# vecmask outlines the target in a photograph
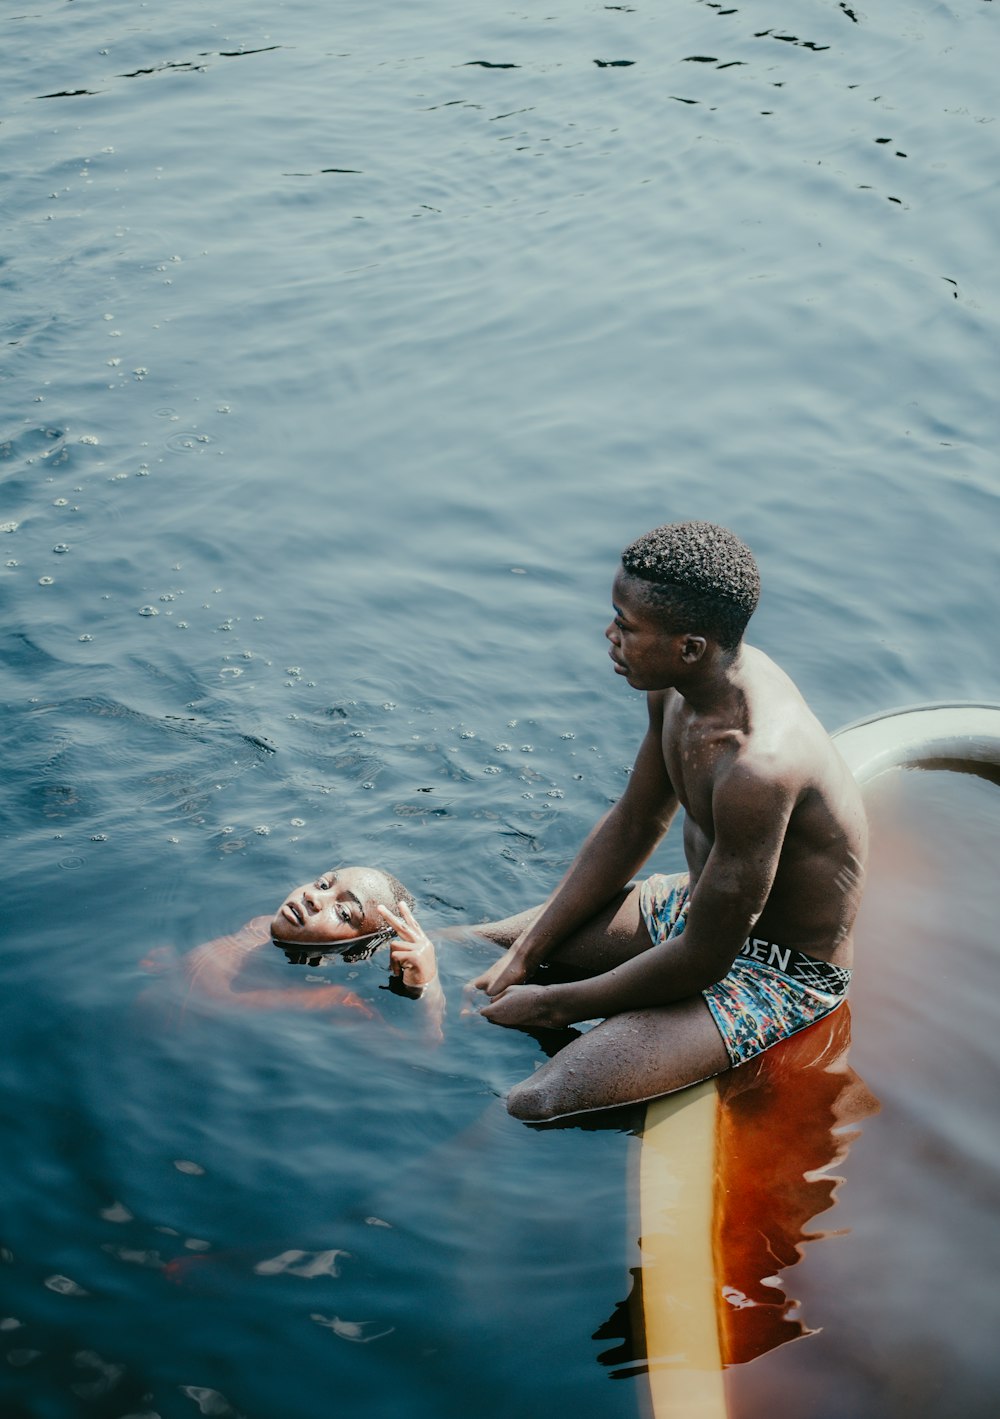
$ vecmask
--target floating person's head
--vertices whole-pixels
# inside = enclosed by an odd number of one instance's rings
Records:
[[[613,590],[615,618],[606,633],[612,644],[611,657],[618,671],[636,689],[655,690],[677,685],[710,654],[731,657],[739,648],[747,624],[756,607],[760,591],[760,574],[750,549],[729,530],[706,522],[690,521],[658,526],[625,548]]]
[[[331,869],[310,882],[297,887],[286,898],[271,921],[271,936],[280,946],[308,953],[341,949],[347,959],[360,959],[369,955],[394,933],[377,909],[381,904],[396,912],[402,901],[412,908],[415,904],[413,895],[391,874],[375,867],[345,866]]]

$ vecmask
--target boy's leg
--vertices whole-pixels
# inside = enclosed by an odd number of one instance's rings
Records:
[[[568,967],[588,975],[598,974],[612,968],[650,948],[652,943],[639,908],[639,886],[633,885],[617,894],[609,904],[557,948],[548,959],[551,964]],[[502,920],[476,926],[472,930],[507,948],[537,918],[543,907],[539,906]]]
[[[525,1121],[547,1121],[582,1112],[641,1102],[669,1093],[730,1069],[730,1061],[723,1040],[704,999],[700,995],[666,1006],[624,1013],[607,1019],[575,1040],[512,1090],[507,1101],[508,1112]]]

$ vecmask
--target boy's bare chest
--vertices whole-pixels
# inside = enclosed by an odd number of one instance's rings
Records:
[[[684,723],[675,716],[667,716],[665,720],[662,741],[662,749],[666,769],[678,798],[687,815],[711,838],[713,828],[712,801],[714,786],[719,775],[732,758],[733,746],[717,733]]]

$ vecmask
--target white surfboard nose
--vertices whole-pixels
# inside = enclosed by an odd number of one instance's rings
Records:
[[[1000,704],[962,702],[920,705],[891,711],[850,724],[833,734],[834,741],[858,782],[863,783],[892,767],[918,764],[936,760],[951,760],[972,765],[976,763],[1000,764]]]

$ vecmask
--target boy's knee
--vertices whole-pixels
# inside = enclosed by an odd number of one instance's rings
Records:
[[[537,1075],[529,1078],[514,1086],[507,1097],[507,1110],[513,1117],[526,1122],[544,1122],[554,1117],[557,1111],[551,1088],[546,1080],[539,1080]]]

